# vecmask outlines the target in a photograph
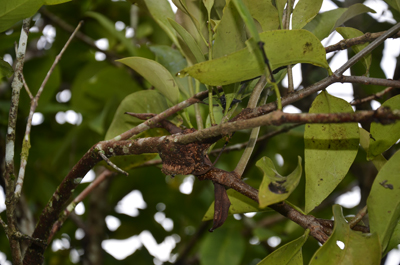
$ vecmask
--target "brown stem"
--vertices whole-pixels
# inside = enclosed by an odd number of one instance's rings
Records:
[[[370,96],[360,99],[356,99],[351,102],[351,105],[357,105],[362,104],[369,101],[382,98],[384,95],[388,93],[394,89],[394,87],[388,87],[382,91],[379,92]]]
[[[383,32],[371,33],[365,33],[364,35],[357,37],[349,39],[345,39],[333,45],[331,45],[327,47],[325,47],[326,53],[329,53],[335,51],[347,49],[351,47],[352,46],[362,44],[373,41],[385,33],[387,31],[381,31]],[[400,32],[397,32],[397,33],[389,37],[390,38],[399,38],[400,36]]]

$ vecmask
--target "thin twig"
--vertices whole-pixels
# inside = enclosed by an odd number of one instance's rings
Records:
[[[82,25],[83,21],[81,21],[76,28],[60,52],[56,57],[52,65],[42,83],[35,97],[31,101],[30,111],[29,114],[22,146],[22,151],[20,167],[19,171],[18,178],[15,189],[15,197],[17,201],[20,198],[25,174],[25,170],[29,154],[30,144],[30,134],[32,125],[32,121],[34,113],[38,105],[39,100],[42,92],[43,92],[44,88],[48,81],[56,66],[60,60],[66,49]]]
[[[75,209],[76,205],[83,201],[88,195],[106,179],[110,177],[115,175],[116,173],[107,169],[105,169],[102,173],[79,194],[67,207],[62,213],[60,217],[55,224],[54,224],[47,242],[49,245],[55,234],[60,228],[73,211]]]
[[[293,9],[294,1],[290,0],[287,1],[286,14],[284,26],[285,29],[290,29],[290,20],[291,14]],[[288,65],[287,67],[288,81],[288,88],[287,92],[289,93],[293,93],[294,91],[294,85],[293,78],[292,65]]]
[[[6,195],[7,217],[8,228],[9,235],[8,235],[11,247],[12,256],[13,260],[13,264],[18,265],[22,264],[22,256],[19,241],[11,237],[11,234],[16,232],[17,230],[16,226],[15,213],[16,202],[14,196],[15,181],[14,162],[14,153],[17,117],[20,94],[23,84],[22,75],[25,56],[28,39],[28,36],[31,18],[23,19],[23,23],[17,52],[17,60],[15,68],[14,78],[11,85],[12,91],[11,105],[9,115],[6,142],[5,169],[4,178],[6,186]]]
[[[388,87],[382,91],[379,92],[370,96],[360,99],[356,99],[351,102],[350,104],[353,105],[358,105],[363,103],[368,102],[372,100],[379,99],[383,96],[388,93],[395,88],[393,87]]]
[[[365,33],[364,35],[357,37],[349,39],[344,39],[337,43],[329,46],[325,47],[326,53],[335,52],[333,51],[343,50],[347,49],[355,45],[363,44],[369,42],[370,42],[376,39],[385,33],[387,31],[382,31],[384,32],[370,33]],[[390,38],[399,38],[400,36],[400,32],[397,32],[397,33],[391,36],[388,37]]]
[[[32,99],[34,98],[27,84],[23,74],[22,75],[23,85],[30,98],[30,100],[34,100]]]
[[[342,75],[346,70],[352,66],[362,58],[370,53],[378,46],[388,38],[396,33],[400,30],[400,23],[398,23],[395,25],[387,31],[372,42],[366,47],[351,58],[337,70],[334,73],[337,77]]]
[[[257,139],[257,143],[273,137],[277,135],[282,133],[287,132],[294,128],[304,124],[305,123],[298,123],[300,124],[295,124],[273,131],[262,136]],[[243,142],[245,143],[241,143],[237,144],[227,147],[223,150],[221,149],[223,148],[215,149],[208,154],[212,155],[215,155],[221,152],[227,153],[233,151],[237,151],[245,148],[248,144],[248,142]]]
[[[130,175],[127,172],[121,169],[112,162],[104,153],[105,152],[101,150],[100,149],[99,154],[107,164],[119,172],[127,176]]]
[[[119,56],[109,51],[99,48],[91,38],[81,32],[76,33],[76,38],[89,46],[94,49],[105,54],[108,61],[115,65],[117,65],[118,64],[114,61],[120,58]],[[70,25],[55,15],[50,12],[45,8],[41,8],[39,12],[49,19],[54,23],[64,30],[70,33],[74,32],[74,27]]]
[[[362,219],[365,216],[367,212],[367,205],[363,207],[356,215],[350,222],[349,220],[349,224],[350,228],[354,228]]]

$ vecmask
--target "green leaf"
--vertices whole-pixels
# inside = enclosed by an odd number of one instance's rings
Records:
[[[249,31],[251,36],[254,40],[255,43],[258,43],[260,40],[260,36],[259,36],[257,28],[253,19],[250,12],[247,7],[243,2],[242,0],[231,0],[235,5],[237,9],[238,12],[242,18],[246,26]]]
[[[264,172],[263,180],[260,186],[258,196],[259,200],[260,208],[264,208],[272,204],[280,202],[288,198],[290,194],[294,191],[298,184],[300,180],[302,173],[301,158],[299,155],[298,160],[298,165],[292,173],[286,177],[281,176],[276,170],[274,165],[271,159],[267,157],[264,157],[257,161],[256,166],[260,168]]]
[[[344,123],[342,124],[306,124],[304,136],[305,144],[305,171],[306,177],[305,212],[308,213],[318,205],[330,194],[346,175],[358,152],[359,140],[359,131],[357,123]],[[350,104],[342,99],[334,97],[323,91],[316,98],[313,102],[311,107],[309,113],[341,113],[346,112],[351,113],[353,110]]]
[[[391,6],[391,7],[400,12],[400,1],[398,0],[385,0],[385,2]]]
[[[168,106],[164,96],[154,90],[142,90],[128,95],[121,103],[116,111],[112,122],[105,136],[105,140],[109,140],[122,133],[142,123],[144,121],[126,114],[124,112],[143,113],[160,113],[165,110]],[[110,160],[119,167],[124,170],[128,170],[141,164],[156,157],[156,154],[143,154],[141,155],[131,155],[127,156],[111,157]],[[146,131],[142,137],[157,136],[165,135],[166,130],[160,129],[153,129]]]
[[[231,205],[229,209],[229,215],[246,213],[251,212],[256,212],[267,211],[271,210],[269,208],[265,209],[261,209],[258,204],[258,203],[238,192],[230,188],[227,192]],[[214,202],[213,202],[205,214],[202,220],[203,221],[212,220],[214,215]]]
[[[371,140],[373,141],[369,132],[362,128],[359,128],[360,134],[360,144],[367,154],[368,154]],[[374,165],[379,172],[380,170],[387,161],[385,157],[381,154],[372,159],[371,161]]]
[[[385,151],[398,141],[400,137],[400,120],[395,122],[387,125],[383,125],[379,123],[372,123],[371,126],[370,131],[372,138],[370,141],[370,143],[368,155],[368,159],[371,159]],[[397,95],[384,102],[380,108],[387,107],[393,110],[400,109],[400,95]]]
[[[265,50],[268,56],[272,70],[291,64],[302,63],[307,63],[312,64],[329,69],[329,66],[326,60],[325,54],[325,50],[318,39],[312,34],[305,30],[277,30],[260,33],[261,40],[266,43]],[[196,64],[179,72],[184,75],[188,74],[197,79],[201,82],[210,85],[224,85],[250,79],[260,75],[264,73],[264,68],[258,65],[255,58],[248,48],[245,48],[229,55],[213,60]]]
[[[334,205],[333,208],[334,220],[335,218],[333,233],[320,249],[315,253],[310,262],[309,265],[320,265],[355,264],[380,264],[381,256],[379,241],[377,234],[364,234],[351,230],[343,215],[341,207],[338,205]]]
[[[14,71],[12,67],[9,63],[5,61],[0,57],[0,80],[4,78],[9,78],[13,75]]]
[[[202,0],[204,5],[206,8],[209,15],[210,17],[211,11],[211,10],[214,4],[214,0]]]
[[[344,39],[348,39],[364,35],[364,33],[356,29],[349,27],[339,27],[335,30],[340,34],[341,34]],[[366,74],[368,74],[370,68],[372,55],[368,54],[362,58],[362,62],[366,69]],[[352,45],[353,52],[357,53],[364,49],[369,43],[363,43],[365,44],[361,44],[353,46]]]
[[[151,14],[153,18],[157,23],[165,32],[177,47],[180,48],[180,46],[173,29],[168,19],[174,19],[175,15],[168,1],[166,0],[144,0],[148,9]]]
[[[180,78],[176,77],[176,74],[187,66],[187,62],[186,60],[179,51],[169,46],[163,45],[155,45],[150,47],[150,49],[156,56],[155,60],[167,69],[171,74],[174,78],[182,92],[186,95],[187,99],[190,95],[188,80],[188,77]]]
[[[274,30],[279,29],[280,24],[279,21],[279,17],[277,8],[272,4],[272,0],[260,0],[256,1],[250,0],[243,0],[243,1],[249,10],[250,13],[253,18],[258,21],[262,28],[262,31]]]
[[[318,37],[318,39],[321,40],[329,36],[330,33],[334,31],[337,27],[341,25],[345,22],[354,17],[363,13],[370,12],[374,13],[376,12],[365,5],[358,3],[346,8],[338,8],[333,10],[318,14],[315,18],[304,27],[304,29],[308,30]]]
[[[89,11],[84,14],[87,16],[97,20],[104,29],[105,29],[112,35],[121,42],[121,43],[128,51],[132,56],[137,54],[137,52],[130,40],[126,38],[123,32],[121,31],[116,30],[115,25],[115,23],[105,16],[101,14],[96,12]]]
[[[292,29],[301,29],[316,16],[321,8],[323,0],[300,0],[296,6],[293,12],[292,19]]]
[[[223,227],[216,230],[212,233],[208,233],[205,238],[200,247],[200,264],[203,265],[217,264],[220,265],[240,265],[245,251],[245,243],[244,239],[241,234],[239,229],[236,229],[236,227],[228,229],[228,228]]]
[[[45,0],[44,5],[55,5],[65,3],[70,1],[72,0]]]
[[[400,187],[400,180],[399,176],[400,168],[400,151],[397,151],[380,170],[373,183],[370,194],[367,201],[370,225],[371,232],[375,232],[378,234],[382,247],[382,251],[385,250],[396,226],[399,221],[400,215],[400,195],[399,191]]]
[[[196,41],[193,37],[193,36],[188,33],[185,28],[184,28],[179,24],[173,20],[172,19],[168,19],[168,20],[172,26],[180,36],[184,42],[185,46],[183,44],[182,47],[183,52],[187,55],[185,56],[190,58],[194,57],[195,59],[196,60],[191,60],[193,63],[206,61],[205,60],[205,58],[202,52],[200,47]],[[186,45],[188,49],[189,50],[184,49]]]
[[[307,231],[300,237],[288,243],[276,250],[261,261],[257,265],[303,265],[302,252],[302,247],[307,239],[309,234],[309,230],[305,230]]]
[[[244,22],[237,10],[232,0],[223,8],[223,15],[214,35],[213,54],[212,58],[218,58],[223,56],[234,52],[244,48],[246,39],[246,31]]]
[[[0,32],[6,31],[8,29],[12,26],[17,22],[23,19],[33,16],[44,3],[44,0],[0,0]]]
[[[383,254],[382,256],[384,256],[391,250],[395,248],[397,248],[400,243],[400,220],[399,220],[393,232],[389,242],[386,249]]]
[[[172,104],[177,104],[179,100],[179,91],[178,84],[175,79],[167,69],[160,64],[155,61],[140,57],[127,57],[116,61],[123,63],[128,66],[137,72],[141,75],[151,84],[163,95],[170,100]]]

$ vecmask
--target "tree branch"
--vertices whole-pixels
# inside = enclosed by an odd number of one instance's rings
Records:
[[[60,60],[66,49],[82,25],[83,21],[81,21],[76,28],[60,52],[56,57],[52,65],[42,83],[35,97],[31,101],[30,110],[26,127],[25,134],[22,145],[21,158],[20,168],[16,185],[15,190],[15,198],[17,203],[20,197],[25,174],[25,170],[29,154],[30,144],[30,135],[32,123],[33,116],[36,109],[38,105],[40,97],[44,89],[44,88],[48,81],[56,66]],[[25,79],[24,82],[25,85]]]
[[[385,40],[396,33],[400,30],[400,23],[398,23],[395,25],[376,39],[363,49],[351,58],[337,70],[334,73],[334,75],[339,76],[343,74],[346,70],[352,66],[362,58],[370,53]]]
[[[344,50],[349,48],[352,46],[362,44],[373,41],[385,33],[387,32],[385,31],[381,32],[373,33],[365,33],[364,35],[357,37],[349,39],[344,39],[337,43],[336,44],[325,47],[326,53],[328,53],[340,50]],[[393,35],[388,37],[391,38],[399,38],[400,36],[400,32],[398,32]]]
[[[16,203],[14,195],[15,183],[14,160],[14,151],[16,130],[16,126],[20,93],[23,83],[22,75],[25,56],[28,39],[28,36],[31,18],[28,18],[23,20],[22,28],[17,53],[17,59],[14,76],[12,83],[12,92],[11,105],[9,115],[6,139],[6,145],[5,168],[4,178],[6,186],[6,203],[7,207],[8,237],[10,242],[12,254],[13,262],[16,265],[20,265],[22,261],[20,245],[18,239],[13,238],[10,236],[17,231],[14,212],[15,212]]]

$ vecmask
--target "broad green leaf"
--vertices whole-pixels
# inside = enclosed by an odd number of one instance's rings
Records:
[[[348,39],[364,35],[364,33],[356,29],[349,27],[339,27],[335,30],[340,34],[341,34],[344,39]],[[362,58],[362,62],[366,69],[366,74],[370,73],[369,72],[370,67],[371,63],[371,59],[372,57],[370,53]],[[353,46],[352,45],[353,52],[357,53],[364,49],[369,43],[364,43],[366,44],[361,44]]]
[[[122,133],[142,123],[144,121],[126,114],[124,112],[143,113],[160,113],[165,110],[168,106],[164,96],[154,90],[142,90],[128,95],[121,103],[116,111],[112,122],[105,136],[105,140],[109,140]],[[141,155],[134,155],[114,157],[110,158],[110,160],[123,170],[128,170],[132,168],[156,157],[156,154],[145,154]],[[145,132],[145,136],[160,136],[165,134],[165,131],[161,129],[153,129]]]
[[[370,141],[369,151],[368,155],[368,159],[371,159],[385,151],[398,141],[400,137],[400,120],[395,122],[387,125],[383,125],[379,123],[372,123],[371,126],[370,131],[372,138]],[[391,98],[382,104],[381,108],[388,107],[393,110],[400,109],[400,94]]]
[[[302,63],[307,63],[312,64],[329,69],[329,66],[326,60],[325,54],[325,50],[318,39],[312,34],[305,30],[277,30],[260,33],[261,40],[265,43],[265,50],[270,62],[272,70],[291,64]],[[201,82],[210,85],[225,85],[253,78],[264,73],[264,68],[259,66],[254,56],[247,47],[229,55],[213,60],[196,64],[181,71],[181,74],[185,75],[188,74],[197,79]],[[297,39],[294,43],[293,39]]]
[[[252,17],[258,21],[262,28],[262,31],[274,30],[279,29],[280,24],[279,21],[279,17],[277,8],[272,4],[272,0],[260,0],[256,1],[250,0],[243,0],[243,1],[248,8]]]
[[[150,47],[150,49],[156,56],[155,60],[167,69],[171,74],[174,78],[182,92],[186,95],[186,98],[190,97],[189,87],[188,81],[188,77],[180,78],[176,77],[176,74],[187,66],[187,62],[186,60],[179,51],[169,46],[163,45],[155,45]]]
[[[5,61],[0,57],[0,80],[4,78],[8,78],[12,76],[13,72],[14,72],[12,67],[9,63]]]
[[[182,39],[185,45],[188,47],[189,51],[186,51],[184,46],[182,44],[182,48],[188,58],[191,55],[187,53],[189,52],[192,54],[195,59],[196,60],[191,59],[193,63],[197,63],[205,61],[205,59],[200,47],[194,38],[187,32],[185,28],[184,28],[179,24],[173,20],[172,19],[168,19],[168,20],[172,26],[180,36]]]
[[[370,12],[373,13],[377,13],[374,10],[360,3],[357,3],[347,8],[346,12],[342,14],[338,20],[337,20],[333,29],[332,30],[332,31],[336,29],[338,27],[343,24],[350,19],[361,14]]]
[[[288,198],[297,186],[300,180],[302,173],[301,158],[299,155],[298,160],[298,165],[292,173],[286,177],[282,176],[277,172],[273,163],[271,159],[267,157],[264,157],[257,161],[256,166],[260,168],[264,172],[263,180],[260,186],[258,196],[259,200],[260,208],[264,208],[272,204],[280,202]]]
[[[400,1],[398,0],[385,0],[385,2],[391,6],[391,7],[400,12]]]
[[[357,3],[347,8],[339,8],[319,14],[304,27],[304,29],[308,30],[318,37],[318,39],[321,40],[329,36],[329,34],[333,31],[339,26],[348,20],[354,17],[363,13],[370,12],[375,13],[375,11],[366,6],[362,4]]]
[[[105,29],[116,38],[120,41],[123,46],[127,49],[132,56],[137,54],[136,50],[130,40],[126,38],[123,32],[121,31],[116,30],[115,25],[115,23],[105,16],[99,13],[91,11],[89,11],[84,14],[87,16],[97,20],[104,29]]]
[[[240,228],[239,230],[238,227],[234,227],[228,228],[223,227],[216,230],[212,233],[207,233],[205,237],[200,246],[200,264],[203,265],[217,264],[220,265],[237,265],[241,264],[241,261],[245,252],[246,247],[245,246],[246,244],[243,237],[240,232]]]
[[[33,16],[44,3],[44,0],[0,0],[0,32],[6,31],[8,29],[12,26],[17,22],[26,18]]]
[[[380,170],[373,183],[370,194],[367,201],[370,225],[371,232],[375,232],[378,234],[382,247],[382,251],[385,250],[396,226],[399,221],[400,215],[400,195],[399,191],[400,187],[400,180],[399,176],[400,168],[400,151],[397,151]]]
[[[371,265],[380,264],[381,256],[380,246],[377,234],[376,233],[370,234],[365,234],[351,230],[343,215],[341,207],[338,205],[333,206],[334,221],[335,219],[333,233],[320,249],[315,253],[310,262],[309,265],[331,265],[344,264],[365,265],[369,264]]]
[[[242,18],[246,26],[249,31],[251,36],[254,40],[255,43],[258,43],[260,40],[260,36],[259,36],[257,28],[253,19],[250,12],[247,7],[243,2],[242,0],[231,0],[234,4],[236,7],[238,12]]]
[[[360,144],[361,146],[365,151],[368,155],[369,150],[370,142],[373,141],[369,132],[362,128],[359,128],[360,134]],[[374,165],[379,172],[380,170],[387,161],[385,157],[381,154],[377,155],[379,156],[374,157],[371,161]]]
[[[151,84],[163,95],[170,100],[172,104],[177,104],[179,100],[179,91],[178,84],[174,78],[168,70],[160,64],[155,61],[140,57],[128,57],[117,61],[122,63],[128,66],[137,72],[141,75]]]
[[[258,265],[303,265],[302,252],[302,247],[307,239],[309,234],[309,230],[305,230],[307,231],[300,237],[286,244],[273,252],[262,260]]]
[[[232,0],[223,8],[223,15],[214,35],[213,54],[212,58],[218,58],[234,52],[239,50],[245,47],[246,35],[246,30],[244,22],[237,10]]]
[[[45,0],[44,5],[55,5],[65,3],[70,1],[72,0]]]
[[[252,212],[269,211],[270,209],[269,208],[263,209],[259,207],[258,203],[247,197],[236,191],[230,188],[227,192],[231,205],[229,209],[229,215],[245,213]],[[213,202],[205,214],[202,220],[203,221],[212,220],[214,215],[214,202]]]
[[[388,243],[387,247],[382,256],[384,256],[391,250],[395,248],[397,248],[400,243],[400,220],[399,220],[393,232],[389,242]]]
[[[305,171],[306,177],[305,212],[308,213],[321,203],[336,187],[346,175],[358,152],[359,140],[359,131],[357,123],[344,123],[342,124],[306,124],[304,133],[305,147]],[[353,112],[351,105],[342,99],[329,95],[326,91],[322,91],[313,102],[311,107],[308,113],[334,113]]]
[[[153,18],[157,23],[165,32],[170,38],[177,47],[180,47],[179,43],[177,39],[174,31],[168,19],[174,19],[175,15],[168,1],[166,0],[144,0],[148,9],[151,14]]]
[[[292,19],[292,28],[295,29],[301,29],[316,16],[321,8],[323,0],[300,0],[296,6],[293,12]]]

